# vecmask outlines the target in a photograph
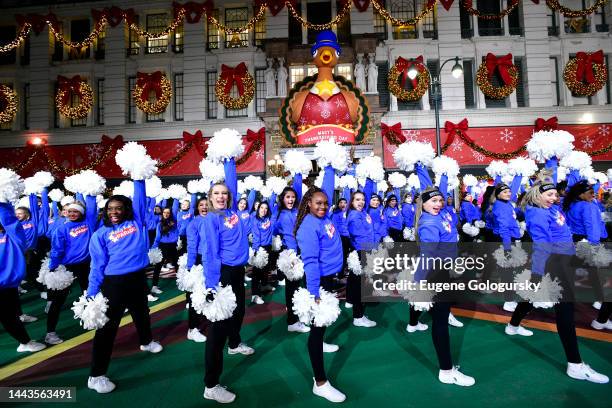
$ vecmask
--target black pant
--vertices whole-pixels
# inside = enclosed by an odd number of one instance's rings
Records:
[[[453,368],[450,347],[450,338],[448,324],[448,320],[450,312],[451,302],[435,302],[429,311],[432,316],[432,339],[439,363],[440,370],[448,370]],[[412,306],[410,306],[410,317],[409,324],[415,327],[418,323],[418,319],[422,312],[417,310]]]
[[[190,330],[195,328],[199,328],[201,324],[205,319],[204,317],[196,312],[191,303],[191,292],[186,292],[186,301],[188,308],[188,327]]]
[[[166,263],[171,263],[175,269],[177,268],[178,256],[177,243],[159,243],[159,248],[161,251],[163,256],[162,261],[154,267],[154,271],[152,283],[152,286],[158,286],[161,269]]]
[[[0,322],[4,327],[7,332],[21,344],[25,344],[29,342],[30,338],[23,323],[19,318],[20,303],[18,290],[15,286],[14,288],[0,288]]]
[[[327,379],[324,367],[323,348],[324,336],[326,327],[317,327],[312,324],[307,345],[310,359],[313,370],[315,381],[326,381]],[[320,286],[327,291],[333,291],[333,275],[329,275],[320,278]]]
[[[394,241],[395,242],[403,242],[405,241],[403,237],[403,232],[401,229],[397,229],[393,228],[390,227],[388,230],[388,234]]]
[[[70,292],[70,287],[60,290],[48,290],[48,299],[51,303],[48,313],[47,320],[47,333],[55,332],[59,318],[60,312]],[[90,260],[75,264],[65,265],[66,269],[72,272],[78,281],[81,291],[87,290],[88,284],[88,280],[90,269]]]
[[[599,312],[598,315],[597,320],[598,322],[603,324],[607,322],[612,314],[612,302],[603,302]]]
[[[147,297],[146,275],[143,269],[135,272],[123,275],[105,275],[101,288],[101,292],[108,300],[108,309],[106,313],[109,320],[103,328],[97,330],[93,342],[91,376],[99,376],[107,374],[115,339],[121,318],[126,307],[131,315],[139,337],[139,345],[148,345],[152,340],[151,325]]]
[[[302,279],[295,281],[291,281],[287,279],[285,275],[282,271],[278,270],[278,276],[280,280],[285,280],[285,302],[287,310],[287,324],[290,325],[297,323],[299,319],[293,310],[293,296],[295,292],[299,289],[301,285]]]
[[[151,229],[153,230],[148,230],[149,248],[151,248],[155,240],[156,234],[156,229]]]
[[[363,317],[364,313],[365,307],[361,300],[361,276],[356,275],[350,270],[347,281],[346,297],[347,301],[353,305],[352,311],[353,315],[353,318],[359,318]]]
[[[179,240],[181,243],[181,249],[176,251],[178,256],[179,257],[186,253],[187,249],[187,240],[186,235],[181,235],[179,236]]]
[[[262,247],[268,252],[269,256],[267,265],[262,268],[253,267],[252,274],[251,290],[253,296],[256,295],[261,296],[262,292],[261,288],[267,281],[267,276],[272,269],[276,266],[276,262],[278,255],[278,253],[271,250],[271,245],[267,245]]]
[[[344,277],[348,269],[347,260],[349,254],[351,250],[350,236],[341,236],[343,255],[343,265],[342,269],[338,274],[338,278],[340,279]]]
[[[34,249],[29,249],[25,251],[26,271],[26,280],[36,288],[39,292],[43,292],[46,290],[44,286],[35,279],[37,279],[41,264],[41,259],[38,252]]]
[[[237,306],[231,318],[224,320],[211,323],[208,330],[205,355],[205,375],[204,380],[206,388],[211,388],[219,384],[220,376],[223,370],[223,351],[226,341],[228,341],[229,348],[235,348],[241,343],[240,330],[245,311],[244,268],[244,266],[235,266],[221,265],[221,274],[220,283],[225,286],[230,284],[233,291],[236,296]]]

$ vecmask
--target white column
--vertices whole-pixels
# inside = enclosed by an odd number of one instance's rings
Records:
[[[308,31],[307,27],[303,26],[302,27],[302,44],[304,45],[308,44]],[[307,2],[302,2],[301,11],[301,16],[303,20],[307,21]]]
[[[474,33],[473,37],[479,37],[478,24],[478,19],[475,15],[471,15],[473,29]],[[474,0],[473,3],[472,7],[477,10],[477,2],[480,0]],[[458,3],[456,7],[462,7],[459,2],[455,2]]]
[[[207,104],[206,93],[206,47],[202,45],[203,33],[203,22],[196,24],[185,24],[184,29],[183,80],[184,121],[202,120],[206,118],[206,108]]]
[[[509,36],[509,20],[508,15],[505,15],[502,22],[503,26],[504,34],[505,36]],[[502,0],[501,4],[502,10],[504,10],[508,7],[508,3],[507,0]]]
[[[266,39],[283,38],[287,38],[289,30],[289,13],[287,7],[284,7],[276,16],[272,16],[269,10],[270,9],[266,9]]]
[[[438,20],[438,37],[439,59],[440,65],[449,58],[453,58],[457,56],[462,57],[461,27],[460,24],[460,3],[455,1],[448,12],[444,10],[441,4],[437,4],[438,10],[437,16]],[[443,109],[465,109],[464,80],[463,75],[459,78],[454,78],[451,73],[454,62],[450,61],[446,65],[440,75],[442,96],[443,104],[442,102]],[[428,98],[423,104],[429,104]]]
[[[547,29],[547,24],[541,24],[546,20],[547,7],[544,1],[539,4],[535,4],[530,1],[522,2],[524,16],[525,54],[523,72],[525,79],[524,84],[528,107],[540,107],[551,106],[552,96],[551,79],[552,73],[550,67],[550,47]]]
[[[128,88],[128,84],[126,68],[126,54],[124,29],[124,25],[121,24],[113,28],[108,25],[106,29],[104,66],[105,74],[105,91],[104,106],[105,126],[122,125],[126,123],[127,117],[128,92],[132,91]]]
[[[590,26],[590,33],[595,33],[596,31],[596,21],[595,14],[592,14],[586,17],[588,19]],[[591,6],[595,3],[591,0],[592,1],[587,0],[586,4],[588,8],[589,7]]]
[[[30,34],[30,128],[32,130],[40,130],[47,129],[53,126],[53,111],[50,109],[55,109],[55,100],[51,101],[54,95],[51,82],[57,78],[50,78],[49,47],[49,34],[48,27],[46,27],[39,35]]]
[[[331,1],[331,20],[333,20],[337,15],[337,5],[335,1]],[[337,26],[332,26],[332,30],[336,35],[337,33]],[[351,7],[352,10],[355,7]]]

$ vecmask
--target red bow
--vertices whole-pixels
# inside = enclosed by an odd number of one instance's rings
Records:
[[[176,2],[173,2],[174,13],[175,17],[179,14],[180,10],[184,10],[184,17],[186,21],[190,24],[194,24],[199,22],[201,18],[204,13],[210,14],[214,6],[213,5],[211,0],[208,0],[204,3],[198,3],[190,1],[182,5]]]
[[[243,96],[244,90],[243,77],[248,73],[246,64],[243,62],[237,66],[233,68],[222,64],[222,70],[220,78],[226,81],[224,92],[228,95],[235,82],[238,89],[239,96]]]
[[[112,138],[106,135],[103,135],[100,143],[105,146],[113,146],[111,145],[117,146],[121,146],[123,143],[123,139],[122,135],[117,135],[116,137]]]
[[[539,4],[539,0],[532,0],[534,4]]]
[[[106,18],[107,22],[111,27],[115,27],[119,25],[122,21],[124,17],[124,13],[122,9],[116,6],[113,6],[109,8],[105,8],[101,11],[99,11],[92,9],[92,15],[96,21],[96,22],[100,20],[104,17]]]
[[[68,78],[60,75],[58,77],[58,90],[62,91],[64,92],[62,100],[64,104],[70,104],[70,95],[73,93],[77,95],[81,96],[81,92],[80,88],[82,80],[79,75],[73,76],[72,78]]]
[[[469,119],[465,118],[457,124],[453,123],[449,121],[446,121],[444,127],[446,132],[449,133],[455,133],[458,131],[464,132],[468,130],[469,126],[468,125],[468,120]]]
[[[389,136],[394,135],[399,142],[400,144],[405,142],[406,141],[406,137],[402,134],[401,123],[400,124],[399,122],[394,125],[390,126],[384,123],[381,123],[381,134],[386,137],[389,138]]]
[[[595,79],[593,69],[593,64],[604,64],[604,55],[602,50],[590,54],[583,52],[578,52],[576,55],[577,62],[576,75],[576,79],[579,83],[586,79],[587,83],[591,84],[595,82]]]
[[[276,16],[284,7],[286,2],[285,0],[256,0],[254,4],[255,9],[258,10],[263,4],[267,5],[269,9],[272,16]],[[296,0],[289,0],[290,4],[294,7],[296,6]]]
[[[33,30],[36,34],[40,34],[44,29],[47,24],[51,24],[52,27],[57,31],[59,31],[59,22],[56,16],[52,13],[48,13],[47,15],[33,14],[31,13],[25,16],[23,15],[16,15],[16,20],[20,27],[27,23],[31,25]]]
[[[508,54],[502,57],[498,57],[491,53],[488,53],[485,62],[489,78],[490,79],[494,73],[496,69],[497,69],[505,85],[509,85],[512,83],[512,79],[508,69],[513,66],[512,54]]]
[[[454,1],[455,0],[440,0],[443,6],[447,11],[450,10],[451,7]]]
[[[247,131],[246,140],[251,143],[256,142],[264,142],[265,138],[265,127],[261,127],[257,132],[255,132],[249,129]]]
[[[370,0],[354,0],[353,2],[356,8],[359,12],[364,12],[368,9],[370,2]]]
[[[189,132],[183,131],[183,139],[185,143],[192,143],[192,144],[196,149],[201,156],[204,156],[203,141],[203,137],[202,132],[201,130],[197,130],[195,134],[190,134]]]
[[[396,67],[401,74],[402,74],[401,83],[402,88],[406,87],[405,86],[406,80],[408,77],[408,72],[410,68],[414,65],[420,74],[423,70],[423,57],[422,55],[413,60],[407,60],[399,56],[396,60]],[[418,79],[415,77],[411,81],[413,88],[416,88]]]
[[[156,97],[160,98],[162,94],[161,81],[163,74],[161,71],[156,71],[149,74],[147,73],[137,72],[137,85],[142,89],[142,93],[140,96],[143,101],[148,100],[148,96],[151,90],[156,93]]]
[[[548,130],[554,130],[558,128],[558,117],[554,116],[546,120],[542,118],[537,118],[535,122],[535,131]]]

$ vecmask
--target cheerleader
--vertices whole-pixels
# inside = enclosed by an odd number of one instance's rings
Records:
[[[194,210],[196,198],[193,193],[191,199],[184,199],[180,201],[180,208],[176,216],[180,244],[180,248],[177,253],[177,256],[180,256],[186,252],[186,230],[189,224],[192,220],[194,215]]]
[[[474,221],[480,220],[480,216],[478,208],[472,202],[473,198],[470,192],[463,192],[463,199],[460,208],[459,219],[462,225],[466,223],[473,225]],[[473,242],[476,238],[467,234],[461,228],[462,237],[465,242]]]
[[[600,209],[598,205],[594,200],[595,196],[593,187],[584,179],[571,187],[563,203],[563,210],[567,215],[567,221],[573,235],[573,241],[578,242],[586,239],[591,246],[598,246],[602,240],[607,239],[607,233],[605,229],[605,224],[601,218]],[[592,321],[591,325],[594,329],[599,330],[605,329],[612,330],[612,323],[609,319],[612,312],[612,302],[603,302],[604,297],[603,288],[598,273],[597,268],[587,266],[587,268],[593,288],[596,292],[597,300],[602,302],[597,318]]]
[[[111,196],[106,203],[104,210],[104,226],[96,231],[92,236],[89,247],[91,258],[91,267],[87,297],[93,297],[100,292],[108,299],[108,308],[106,314],[109,320],[101,329],[96,330],[93,342],[92,365],[87,387],[101,393],[108,393],[114,390],[115,386],[106,375],[112,353],[114,342],[121,318],[127,308],[131,315],[139,336],[140,350],[155,353],[162,352],[162,346],[152,338],[151,327],[147,297],[148,289],[145,270],[149,265],[148,252],[148,231],[145,223],[146,211],[145,180],[134,180],[134,202],[122,195]]]
[[[534,243],[534,253],[532,257],[532,280],[539,280],[546,273],[560,280],[565,298],[554,306],[558,334],[563,346],[568,364],[566,372],[571,378],[598,383],[605,383],[609,381],[608,377],[595,371],[582,361],[579,351],[574,320],[573,288],[574,272],[571,268],[571,260],[575,253],[571,232],[566,222],[566,218],[560,208],[556,206],[558,195],[555,185],[545,181],[537,181],[527,192],[523,200],[527,229]],[[517,307],[508,326],[507,334],[531,335],[528,330],[523,329],[521,334],[520,322],[534,307],[532,303],[526,302],[520,302]]]
[[[394,242],[404,242],[402,228],[403,220],[402,215],[399,210],[398,205],[397,197],[392,194],[388,198],[384,208],[384,217],[387,223],[388,227],[388,235],[392,238]]]
[[[372,194],[368,204],[367,212],[370,216],[372,220],[374,230],[375,240],[376,243],[380,243],[388,234],[388,228],[385,216],[380,208],[381,202],[380,196],[377,194]]]
[[[162,266],[166,263],[177,269],[178,253],[177,248],[177,244],[179,237],[179,231],[176,219],[171,208],[164,208],[160,222],[157,226],[156,235],[152,248],[158,248],[162,251],[163,258],[161,262],[155,266],[153,276],[152,287],[150,291],[152,295],[164,293],[158,286],[160,274]],[[154,299],[149,298],[149,300],[158,300]]]
[[[334,276],[342,269],[343,259],[340,235],[328,215],[328,201],[327,196],[321,189],[312,188],[307,191],[302,200],[296,222],[295,233],[303,262],[307,288],[311,295],[318,303],[320,301],[319,294],[320,288],[330,292],[334,289]],[[345,395],[330,384],[325,373],[323,353],[328,352],[335,352],[340,348],[336,345],[324,343],[325,327],[313,327],[310,332],[308,340],[308,350],[314,375],[313,394],[320,396],[332,402],[342,402],[346,399]]]
[[[444,200],[442,193],[438,190],[430,187],[424,190],[417,200],[415,218],[416,237],[424,256],[441,257],[441,251],[444,257],[457,257],[457,231],[450,221],[443,216]],[[452,362],[448,324],[451,304],[445,301],[434,302],[429,312],[432,316],[432,338],[438,359],[440,369],[438,378],[443,383],[464,386],[472,386],[475,382],[474,378],[461,373],[457,366],[453,366]],[[415,282],[422,280],[448,282],[449,276],[447,270],[427,271],[420,268],[415,272]],[[411,319],[413,318],[412,314],[420,314],[415,310],[411,308]]]
[[[20,223],[14,214],[13,207],[8,203],[0,203],[0,321],[6,331],[20,343],[16,352],[35,352],[44,349],[46,345],[31,340],[24,326],[23,321],[19,318],[20,306],[18,287],[25,274],[25,263],[24,252],[26,245],[26,238]]]
[[[26,266],[26,279],[41,293],[41,298],[46,299],[47,294],[43,285],[35,280],[40,268],[41,261],[40,256],[37,250],[39,237],[38,234],[39,210],[38,199],[35,194],[29,194],[29,207],[19,207],[15,210],[15,214],[24,231],[26,239],[26,248],[25,252]],[[26,323],[32,322],[38,320],[35,317],[22,314],[20,318]]]
[[[252,290],[252,296],[251,301],[255,304],[263,304],[262,291],[262,287],[266,281],[266,277],[269,272],[276,263],[273,257],[272,246],[273,228],[270,211],[268,203],[265,201],[260,203],[257,211],[257,215],[251,219],[252,224],[251,229],[253,236],[252,248],[255,253],[261,248],[265,249],[268,254],[268,263],[264,268],[253,267]]]
[[[350,238],[346,223],[347,200],[344,198],[340,198],[337,204],[332,213],[331,219],[334,225],[339,232],[341,239],[342,243],[343,259],[343,267],[338,276],[338,279],[342,279],[347,268],[347,258],[349,254],[350,250]]]
[[[404,198],[404,202],[401,207],[401,212],[403,223],[404,228],[414,228],[414,220],[415,206],[413,202],[413,197],[411,193],[407,193]]]
[[[294,233],[296,219],[297,217],[297,193],[292,187],[285,187],[278,198],[279,208],[276,219],[274,223],[274,235],[280,235],[282,242],[282,250],[287,249],[293,249],[297,254],[298,248]],[[287,324],[289,332],[305,333],[310,331],[309,327],[300,322],[293,309],[293,295],[300,286],[300,281],[291,281],[285,278],[282,272],[278,271],[279,275],[284,278],[279,281],[279,285],[285,286],[285,301],[287,309]]]
[[[89,243],[96,228],[97,218],[97,210],[96,197],[87,195],[85,207],[82,203],[77,202],[67,205],[67,222],[57,226],[52,237],[49,263],[48,267],[51,274],[60,265],[64,265],[68,271],[72,272],[77,280],[82,292],[87,290],[90,267]],[[70,286],[62,290],[48,290],[48,296],[50,303],[47,319],[47,331],[45,342],[52,345],[59,344],[64,341],[55,333],[61,309],[70,291]]]

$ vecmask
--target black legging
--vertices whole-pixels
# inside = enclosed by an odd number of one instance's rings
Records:
[[[193,307],[191,301],[191,292],[185,292],[186,296],[186,301],[188,308],[188,327],[190,330],[196,328],[200,329],[200,326],[207,320],[204,316],[197,313]]]
[[[597,317],[597,322],[604,324],[609,320],[612,314],[612,302],[603,302]]]
[[[432,339],[439,363],[440,370],[448,370],[453,368],[450,347],[450,338],[448,324],[448,320],[450,312],[451,302],[435,302],[429,311],[432,316]],[[410,306],[410,317],[409,324],[415,327],[418,323],[418,319],[422,313],[421,311],[417,311],[413,306]]]
[[[47,322],[47,333],[55,332],[59,318],[60,312],[71,290],[71,286],[62,290],[48,290],[48,299],[51,303],[48,311]],[[81,290],[81,292],[87,290],[90,267],[90,260],[88,260],[83,262],[74,264],[65,265],[66,269],[72,272],[77,279]]]
[[[176,242],[172,243],[159,243],[159,248],[162,253],[162,261],[154,267],[154,271],[152,283],[152,286],[158,286],[161,269],[166,263],[171,263],[176,270],[177,266],[178,258],[177,244]]]
[[[310,359],[313,370],[315,381],[325,381],[327,380],[324,367],[323,349],[324,335],[327,327],[317,327],[312,324],[307,345]],[[333,275],[320,277],[320,287],[327,291],[332,291],[334,286]]]
[[[390,227],[388,230],[388,234],[394,241],[395,242],[403,242],[405,241],[403,237],[403,232],[401,229],[397,229],[393,228]]]
[[[17,287],[13,287],[9,288],[0,288],[0,322],[4,327],[7,332],[21,344],[25,344],[29,342],[30,338],[23,323],[19,318],[20,303],[18,291]]]
[[[41,259],[37,251],[33,248],[25,250],[26,272],[26,280],[36,288],[39,292],[43,292],[46,290],[43,284],[35,280],[37,279],[41,264]]]
[[[301,286],[303,279],[292,281],[286,278],[285,274],[279,270],[278,272],[279,278],[285,279],[285,302],[287,310],[287,324],[290,325],[297,323],[299,319],[293,310],[293,295]]]
[[[363,317],[365,308],[365,306],[362,302],[361,289],[361,276],[356,275],[350,270],[347,280],[346,299],[353,306],[352,310],[353,318],[357,319]]]
[[[347,264],[347,259],[351,249],[350,237],[348,235],[346,236],[341,236],[343,255],[343,266],[341,271],[339,271],[337,275],[340,280],[344,277],[347,270],[348,265]]]

